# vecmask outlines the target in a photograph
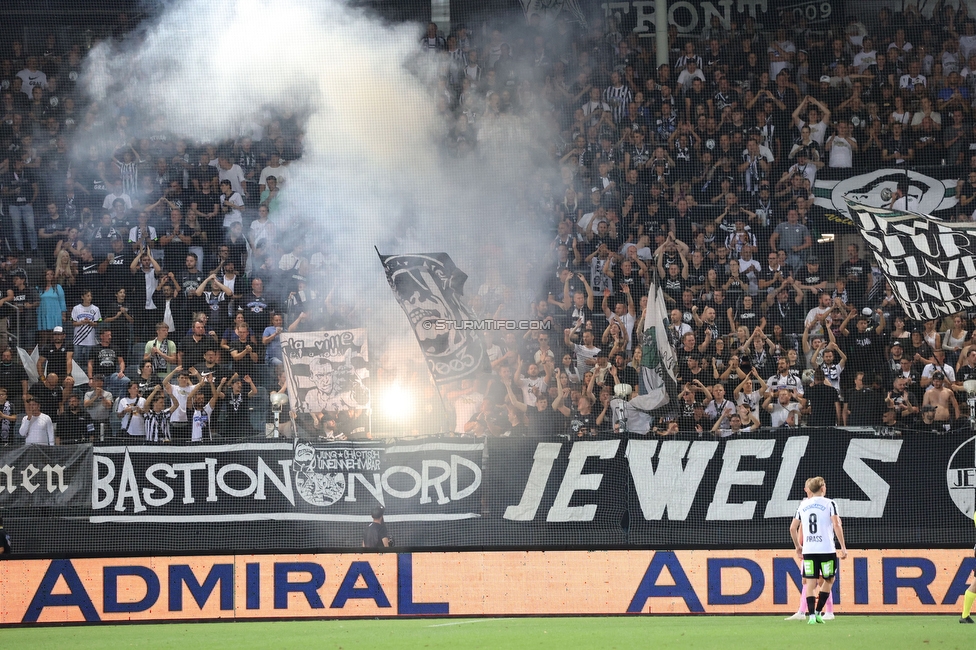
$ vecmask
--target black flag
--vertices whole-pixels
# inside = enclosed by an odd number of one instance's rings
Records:
[[[976,224],[945,222],[931,216],[868,206],[847,199],[850,211],[865,240],[874,252],[880,269],[891,285],[893,292],[908,315],[915,320],[930,320],[964,311],[971,311],[976,305]]]
[[[467,276],[455,266],[450,257],[444,253],[380,255],[389,282],[401,307],[408,316],[436,384],[451,382],[481,371],[489,372],[491,368],[483,334],[479,331],[464,328],[459,324],[455,327],[454,323],[473,320],[473,315],[463,301],[463,289]]]

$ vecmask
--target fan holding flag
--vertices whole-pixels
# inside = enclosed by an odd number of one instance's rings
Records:
[[[664,295],[655,276],[650,282],[646,309],[639,322],[643,327],[635,327],[635,338],[641,347],[640,393],[629,401],[615,400],[615,420],[626,422],[628,431],[645,434],[650,428],[652,417],[659,421],[675,419],[680,412],[676,374],[676,356],[674,344],[669,335],[669,313],[665,304]]]

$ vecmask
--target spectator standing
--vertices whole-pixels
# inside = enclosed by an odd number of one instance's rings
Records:
[[[52,418],[41,412],[39,404],[34,398],[27,398],[25,402],[27,413],[20,427],[20,436],[25,439],[24,444],[31,445],[54,446],[56,443]]]

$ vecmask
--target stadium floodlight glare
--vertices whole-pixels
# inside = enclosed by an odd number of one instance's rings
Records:
[[[412,392],[404,388],[395,382],[384,394],[381,403],[384,415],[393,422],[402,421],[413,416],[415,405],[415,400]]]

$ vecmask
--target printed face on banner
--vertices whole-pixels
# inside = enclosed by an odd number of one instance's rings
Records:
[[[360,329],[281,335],[282,351],[289,382],[289,395],[292,402],[292,409],[298,412],[334,412],[353,409],[368,409],[370,405],[368,358],[365,329]]]
[[[387,271],[388,280],[415,333],[435,382],[456,380],[482,369],[487,362],[484,342],[480,332],[454,327],[438,327],[438,323],[468,320],[472,318],[471,312],[463,302],[463,286],[467,276],[457,269],[448,256],[441,254],[422,254],[418,255],[394,255],[381,258]]]

